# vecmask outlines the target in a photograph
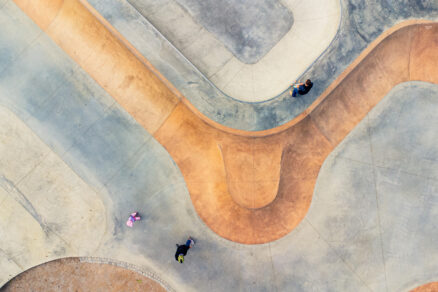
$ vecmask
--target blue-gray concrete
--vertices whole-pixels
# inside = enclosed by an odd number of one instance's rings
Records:
[[[404,20],[412,18],[438,20],[438,2],[433,0],[425,1],[397,1],[369,0],[365,1],[347,0],[340,0],[342,5],[342,19],[338,34],[327,49],[302,75],[299,79],[303,80],[310,78],[314,83],[314,87],[308,95],[297,98],[291,98],[287,91],[269,101],[258,103],[248,103],[235,100],[222,93],[150,24],[135,8],[125,1],[117,0],[90,0],[89,2],[174,85],[206,116],[219,123],[234,128],[246,130],[261,130],[273,128],[289,121],[304,111],[347,67],[378,35],[395,24]]]
[[[251,64],[258,62],[290,29],[293,23],[293,17],[291,12],[278,1],[256,0],[237,0],[233,1],[217,0],[175,0],[188,11],[193,18],[209,31],[213,33],[236,57],[244,63]],[[134,6],[137,1],[130,1]]]

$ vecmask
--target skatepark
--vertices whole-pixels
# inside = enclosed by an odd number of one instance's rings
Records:
[[[8,289],[22,275],[58,279],[67,286],[87,291],[100,288],[99,276],[114,268],[112,290],[123,289],[126,279],[152,281],[148,289],[176,291],[408,291],[436,291],[438,279],[438,19],[438,4],[433,1],[399,1],[390,5],[386,1],[314,0],[254,1],[254,9],[244,9],[248,1],[236,1],[152,0],[0,0],[0,285]],[[173,258],[176,243],[183,242],[191,234],[197,242],[182,266]],[[309,94],[293,99],[288,93],[291,82],[310,78],[315,83]],[[84,271],[80,286],[68,268],[80,266],[95,271],[93,282]],[[132,211],[138,211],[143,219],[130,228],[124,224]],[[36,289],[31,280],[26,280],[27,289]],[[268,25],[275,33],[264,31]]]

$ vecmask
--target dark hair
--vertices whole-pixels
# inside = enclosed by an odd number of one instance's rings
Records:
[[[310,79],[307,79],[305,83],[307,86],[310,86],[312,83]]]

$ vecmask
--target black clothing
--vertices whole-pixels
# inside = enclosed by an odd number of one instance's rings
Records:
[[[300,95],[304,95],[308,93],[312,87],[313,86],[313,82],[312,84],[311,82],[309,86],[303,85],[305,86],[300,86],[298,90],[298,92]]]
[[[178,262],[178,256],[182,254],[184,256],[186,256],[187,252],[188,251],[190,247],[186,245],[179,245],[176,251],[175,256],[175,258]]]

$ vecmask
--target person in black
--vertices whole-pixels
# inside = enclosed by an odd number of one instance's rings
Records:
[[[175,255],[175,258],[177,262],[183,263],[184,261],[184,255],[185,257],[187,253],[190,248],[194,246],[195,242],[190,236],[184,245],[180,245],[176,244],[177,248]]]
[[[294,97],[298,96],[296,94],[303,95],[307,94],[310,90],[312,88],[313,84],[309,78],[305,83],[300,83],[292,84],[292,90],[290,90],[290,95]]]

